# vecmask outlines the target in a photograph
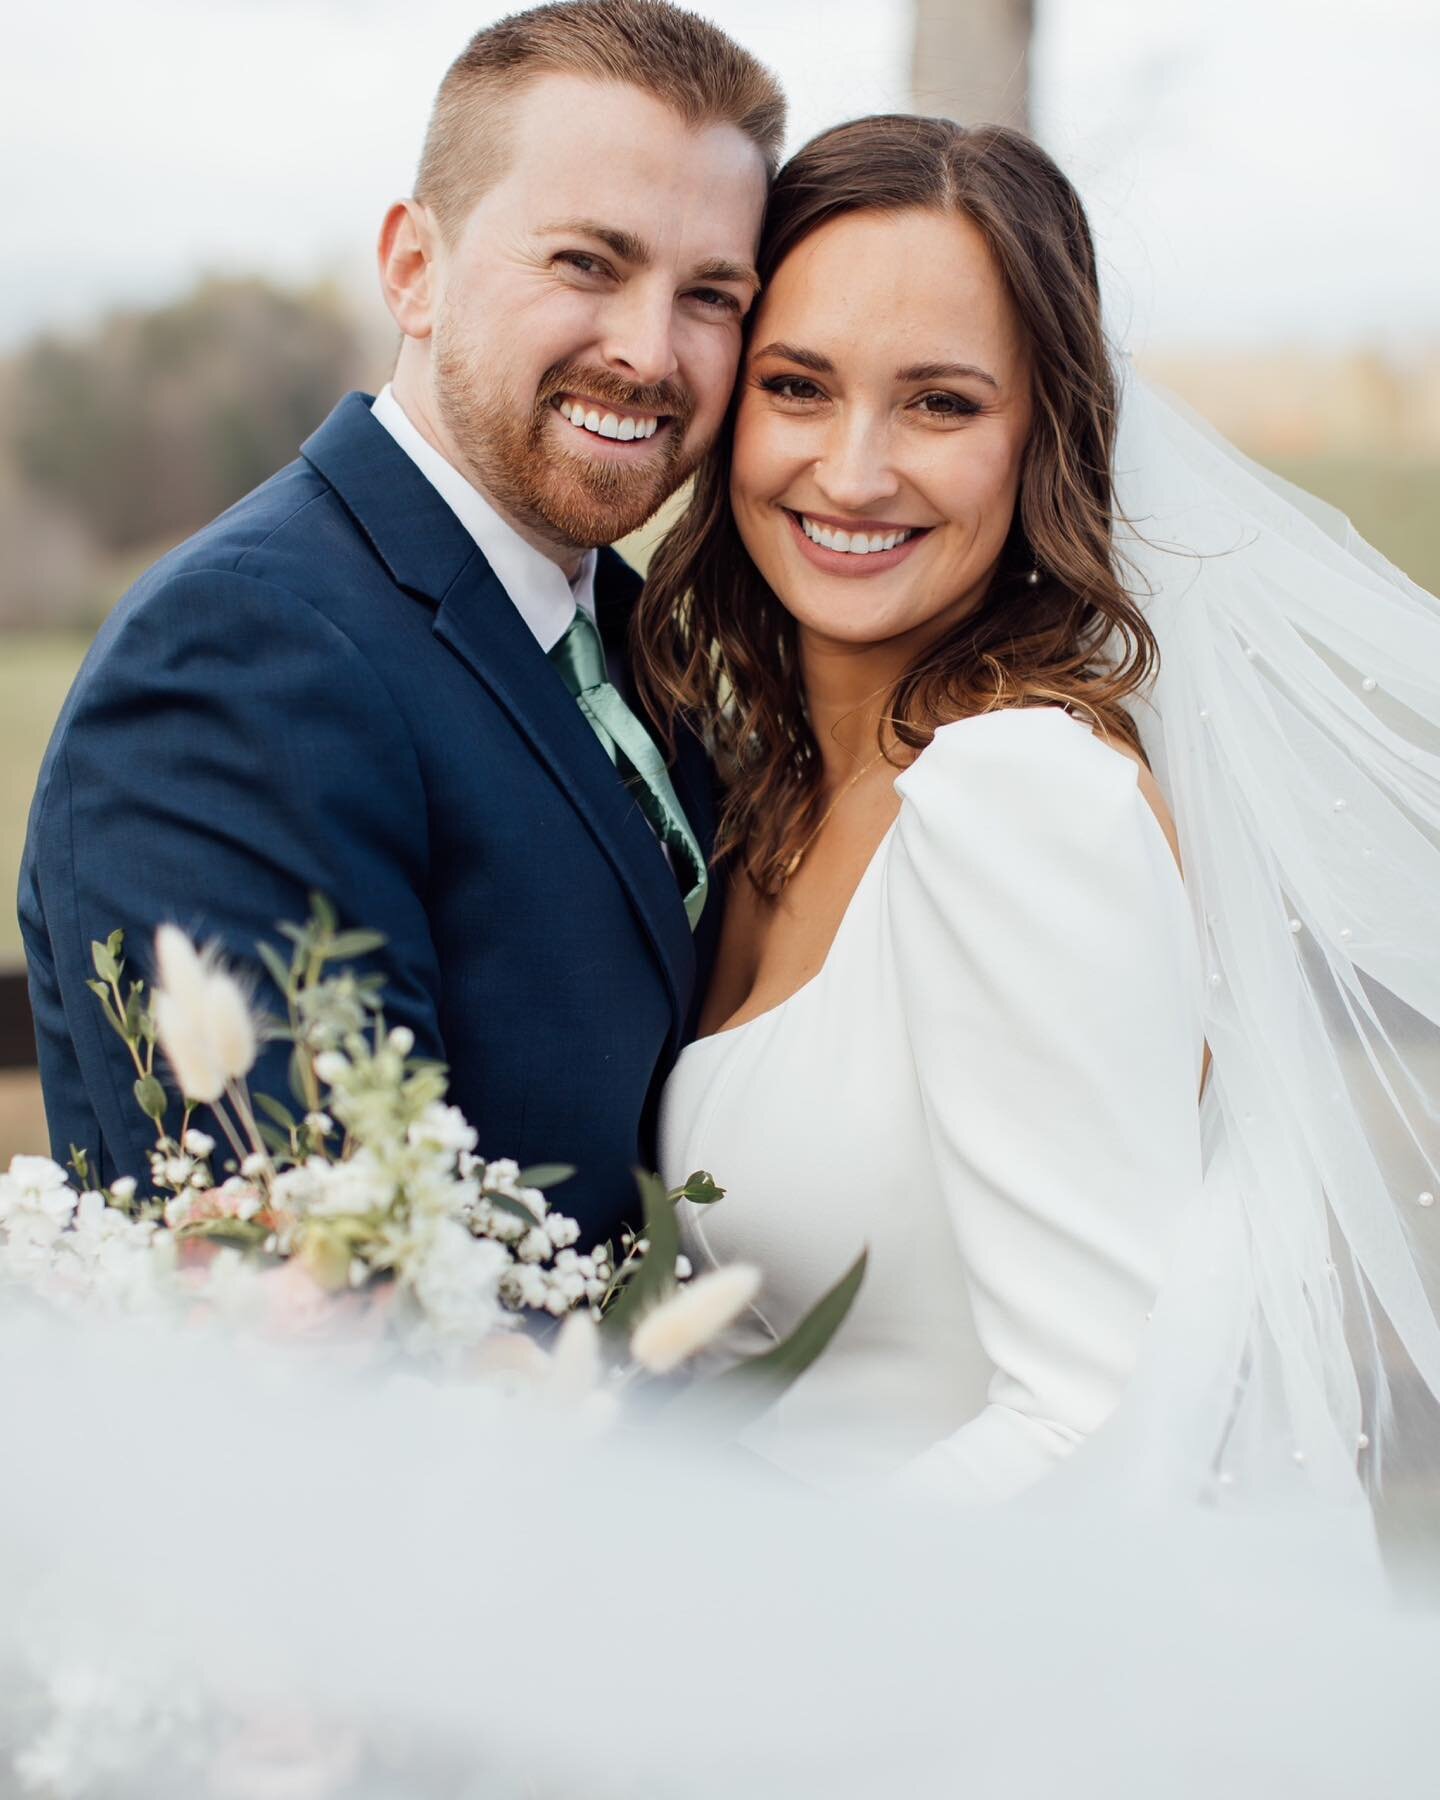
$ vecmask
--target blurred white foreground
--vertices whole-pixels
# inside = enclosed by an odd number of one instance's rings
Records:
[[[1438,1743],[1432,1692],[1440,1628],[1422,1612],[1394,1608],[1367,1565],[1337,1566],[1324,1517],[1103,1516],[1036,1495],[1003,1511],[943,1514],[815,1498],[720,1452],[623,1429],[599,1441],[562,1415],[536,1419],[477,1389],[336,1373],[312,1357],[125,1325],[88,1333],[33,1316],[0,1325],[0,1792],[255,1799],[606,1796],[770,1800],[955,1793],[969,1800],[1271,1800],[1434,1795]]]

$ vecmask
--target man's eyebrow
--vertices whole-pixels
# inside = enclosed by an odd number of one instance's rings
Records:
[[[780,342],[773,342],[753,353],[755,358],[772,357],[796,363],[817,373],[828,374],[835,372],[833,363],[820,353]]]
[[[638,267],[648,267],[652,259],[651,247],[635,233],[620,228],[610,227],[594,220],[577,219],[550,223],[541,228],[541,235],[572,235],[589,237],[605,245],[621,260]],[[758,273],[750,264],[719,258],[709,258],[696,265],[690,276],[693,281],[742,283],[758,290],[760,283]]]
[[[594,220],[579,219],[550,223],[541,228],[541,235],[565,235],[586,236],[601,242],[623,261],[642,267],[650,264],[652,252],[649,245],[637,235],[627,230],[607,226]]]
[[[997,389],[1000,385],[989,372],[975,365],[937,362],[915,365],[897,371],[896,379],[903,384],[941,379],[968,378],[978,379]]]
[[[735,262],[722,258],[713,258],[700,262],[693,271],[693,279],[699,281],[741,283],[758,290],[760,283],[758,273],[753,266],[740,262]]]

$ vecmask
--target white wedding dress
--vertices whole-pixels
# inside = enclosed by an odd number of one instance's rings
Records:
[[[780,1006],[687,1047],[666,1087],[661,1118],[661,1170],[672,1183],[703,1167],[728,1191],[718,1205],[683,1207],[682,1240],[695,1265],[749,1261],[764,1277],[757,1303],[726,1349],[751,1354],[787,1332],[866,1245],[870,1263],[856,1303],[830,1348],[746,1437],[750,1447],[800,1479],[843,1488],[891,1476],[966,1502],[1005,1498],[1031,1485],[1105,1422],[1134,1367],[1181,1215],[1201,1189],[1202,970],[1185,887],[1159,822],[1137,786],[1137,767],[1062,709],[1005,710],[947,724],[896,783],[902,807],[857,888],[820,973]]]

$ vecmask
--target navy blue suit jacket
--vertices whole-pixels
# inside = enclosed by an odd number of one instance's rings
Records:
[[[592,1239],[609,1235],[634,1203],[633,1165],[652,1165],[657,1088],[687,1035],[716,938],[720,906],[715,890],[692,939],[677,881],[644,817],[479,549],[439,495],[355,394],[346,398],[287,468],[149,570],[101,629],[68,698],[42,767],[21,874],[20,904],[52,1152],[63,1162],[74,1144],[97,1158],[101,1178],[144,1173],[152,1135],[132,1096],[133,1069],[89,990],[91,941],[123,926],[133,971],[148,976],[154,928],[170,919],[247,965],[281,919],[303,920],[312,889],[333,899],[344,922],[384,932],[389,1021],[413,1029],[418,1050],[450,1065],[452,1097],[478,1129],[482,1155],[575,1163],[580,1173],[555,1196]],[[596,606],[607,645],[621,646],[640,579],[608,549],[599,557]],[[712,772],[692,739],[677,754],[674,785],[708,856],[714,833]],[[251,1085],[290,1102],[283,1045],[268,1049]]]

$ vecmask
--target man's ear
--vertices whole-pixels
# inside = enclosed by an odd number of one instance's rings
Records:
[[[409,338],[426,339],[431,335],[437,298],[439,236],[430,210],[414,200],[399,200],[390,207],[382,224],[378,248],[380,282],[387,305],[401,331]]]

